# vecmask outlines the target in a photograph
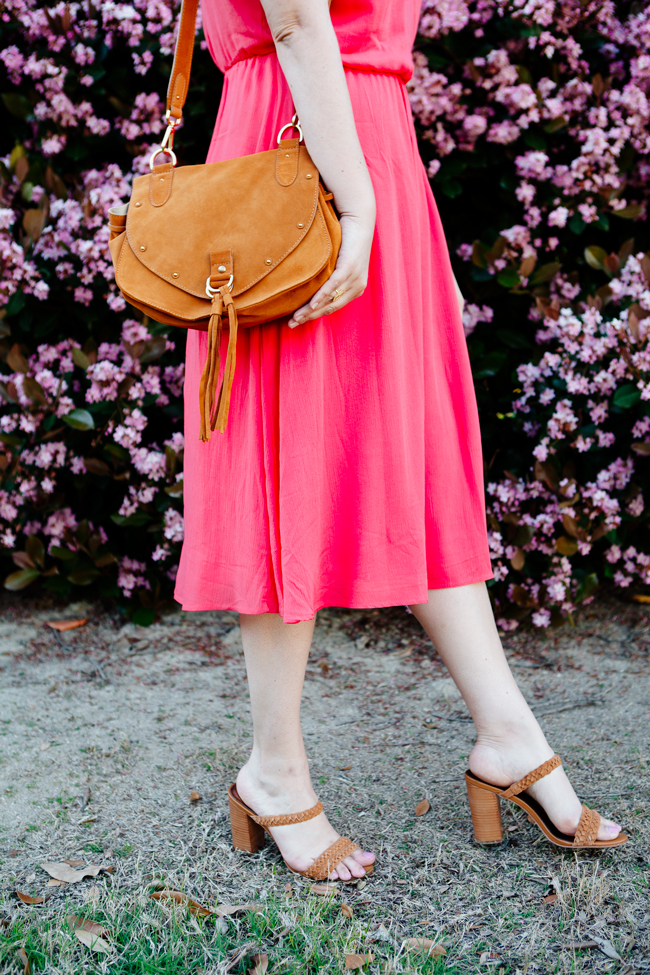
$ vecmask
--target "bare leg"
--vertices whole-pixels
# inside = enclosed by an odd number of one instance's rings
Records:
[[[469,586],[429,591],[429,603],[411,606],[412,610],[430,637],[462,694],[476,726],[477,741],[469,757],[469,767],[474,774],[496,785],[506,786],[519,779],[551,757],[554,753],[518,687],[508,665],[496,627],[485,583],[477,583]],[[574,836],[581,813],[581,805],[563,769],[559,767],[527,790],[542,805],[553,822],[563,832]],[[622,827],[602,818],[598,839],[613,839]]]
[[[241,615],[240,620],[248,677],[254,730],[254,741],[250,758],[238,774],[237,789],[243,800],[259,815],[275,815],[304,811],[318,802],[311,782],[300,722],[300,706],[305,672],[314,626],[313,620],[287,626],[277,614]],[[285,860],[294,870],[304,870],[339,837],[323,813],[307,822],[273,828],[272,833]],[[358,850],[339,865],[329,878],[346,880],[364,875],[364,866],[373,863],[375,855]]]

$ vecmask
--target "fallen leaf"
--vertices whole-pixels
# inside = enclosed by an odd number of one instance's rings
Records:
[[[261,953],[250,956],[253,963],[254,967],[248,970],[248,975],[266,975],[268,964],[268,955],[265,953]]]
[[[85,894],[86,900],[91,901],[95,906],[99,903],[100,897],[100,889],[94,884]]]
[[[88,618],[81,619],[56,621],[49,621],[43,624],[57,631],[62,632],[68,631],[83,626],[88,622]]]
[[[479,965],[488,965],[493,964],[502,957],[498,953],[491,951],[486,951],[481,954],[479,960]]]
[[[390,933],[383,924],[380,924],[376,931],[370,936],[370,940],[377,941],[394,941]]]
[[[39,750],[42,752],[50,748],[51,746],[51,742],[41,742]]]
[[[82,929],[97,937],[103,937],[109,934],[109,930],[100,924],[91,920],[83,918],[74,914],[70,914],[67,918],[68,924],[74,929]]]
[[[19,850],[14,848],[15,849],[10,849],[7,854],[9,857],[14,858],[18,856],[19,852]]]
[[[163,889],[159,891],[155,891],[150,895],[152,899],[163,902],[174,902],[180,905],[186,906],[190,914],[196,916],[205,917],[213,915],[213,911],[203,906],[182,892],[174,890]]]
[[[558,895],[556,894],[552,894],[545,896],[543,899],[546,904],[553,904],[557,902],[558,900]]]
[[[58,880],[51,878],[46,884],[46,886],[51,887],[65,886],[67,882]]]
[[[353,970],[360,969],[374,960],[374,956],[371,954],[347,954],[345,960],[345,970]]]
[[[433,939],[412,937],[405,939],[405,944],[412,948],[421,950],[426,952],[428,956],[436,958],[443,957],[446,953],[446,949],[440,944],[433,941]]]
[[[214,909],[214,913],[221,917],[228,916],[243,911],[254,911],[258,909],[260,905],[253,903],[243,903],[238,905],[219,905]]]
[[[581,950],[593,948],[597,948],[598,946],[596,942],[592,940],[587,941],[577,942],[567,944],[566,948],[570,950]]]
[[[337,892],[337,888],[331,884],[314,884],[309,889],[311,893],[321,896],[326,896],[335,894]]]
[[[195,803],[201,800],[201,797],[199,793],[195,791],[192,791],[189,801],[192,803]]]
[[[32,873],[25,878],[25,882],[28,884],[33,883],[36,879],[36,874]]]
[[[82,866],[87,862],[84,860],[72,860],[68,859],[61,862],[68,864],[68,865],[72,867],[77,867]]]
[[[589,937],[594,941],[601,952],[611,959],[622,961],[621,957],[608,939],[593,934]]]
[[[430,804],[426,798],[418,803],[415,807],[415,815],[418,817],[423,816],[430,808]]]
[[[342,767],[338,770],[342,771],[346,771],[351,769],[352,768],[352,764],[348,766]]]
[[[112,872],[112,868],[103,866],[89,864],[78,871],[64,861],[62,862],[54,862],[42,863],[41,866],[50,876],[57,880],[61,880],[67,883],[73,883],[81,881],[86,877],[94,877],[103,872]]]
[[[81,799],[81,808],[82,810],[87,806],[90,801],[91,797],[91,790],[89,786],[86,786],[83,791]]]
[[[74,935],[87,947],[94,951],[101,953],[110,953],[112,949],[110,944],[100,937],[83,928],[74,928]]]
[[[347,904],[343,904],[341,907],[341,912],[343,916],[349,919],[353,918],[353,909]]]
[[[29,895],[17,890],[15,893],[20,900],[25,904],[34,905],[43,903],[44,899],[43,897],[33,897]]]
[[[28,958],[27,954],[24,948],[20,948],[17,954],[19,960],[23,966],[24,975],[31,975],[31,965]]]

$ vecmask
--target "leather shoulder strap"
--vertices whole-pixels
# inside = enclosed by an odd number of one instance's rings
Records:
[[[168,118],[181,119],[182,111],[188,92],[191,67],[195,36],[196,20],[199,0],[182,0],[180,19],[180,24],[173,65],[168,88],[167,103]]]

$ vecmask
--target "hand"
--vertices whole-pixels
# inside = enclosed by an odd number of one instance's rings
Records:
[[[295,311],[288,323],[290,328],[340,310],[364,292],[367,283],[370,254],[374,232],[375,217],[373,212],[369,216],[347,215],[341,217],[342,241],[335,269],[330,277],[308,303]]]

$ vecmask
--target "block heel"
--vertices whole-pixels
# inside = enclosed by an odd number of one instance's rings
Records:
[[[324,810],[320,800],[310,809],[296,813],[262,816],[258,815],[242,800],[237,791],[236,784],[232,784],[228,791],[233,848],[254,854],[264,843],[265,831],[274,839],[270,829],[275,826],[291,825],[308,821],[317,817]],[[292,873],[296,873],[313,880],[324,880],[347,857],[360,848],[347,837],[340,837],[316,858],[309,868],[303,871],[297,871],[287,864]],[[371,874],[374,866],[370,865],[364,868],[366,875]],[[351,877],[348,883],[355,883],[357,878]]]
[[[501,843],[503,839],[503,830],[499,798],[495,793],[480,787],[466,775],[465,779],[475,839],[480,844],[492,844]]]
[[[249,853],[254,853],[264,846],[265,840],[265,832],[263,827],[257,823],[229,796],[229,807],[233,848]]]
[[[527,793],[529,787],[551,773],[563,763],[557,754],[506,788],[494,785],[480,778],[468,769],[465,774],[465,778],[475,838],[478,843],[487,844],[501,843],[504,835],[501,817],[500,800],[507,800],[519,806],[527,815],[528,821],[538,826],[544,835],[556,845],[565,848],[600,849],[624,845],[628,840],[627,834],[621,833],[612,840],[601,840],[597,838],[601,820],[599,813],[582,804],[582,812],[575,835],[564,834],[554,825],[541,805]]]

